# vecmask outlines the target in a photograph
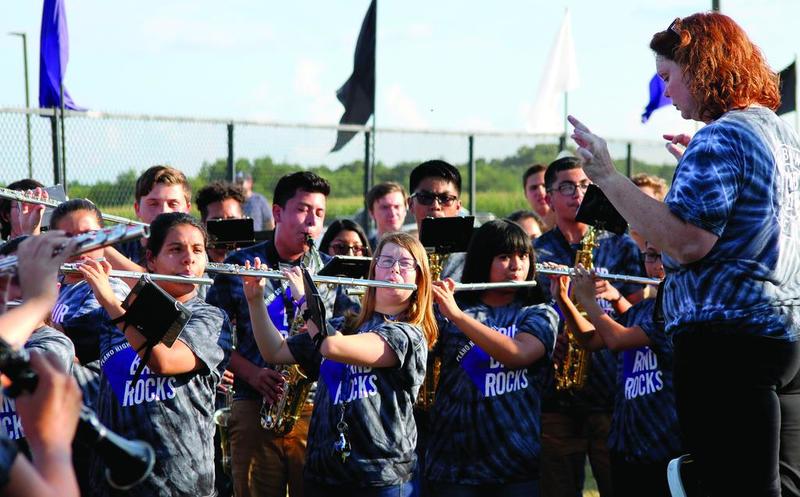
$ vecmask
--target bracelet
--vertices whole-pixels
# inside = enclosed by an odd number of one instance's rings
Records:
[[[293,300],[295,308],[299,308],[298,309],[306,302],[306,296],[304,295],[298,300]]]

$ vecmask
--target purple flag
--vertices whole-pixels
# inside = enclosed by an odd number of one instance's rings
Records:
[[[646,123],[654,111],[661,107],[672,104],[671,98],[664,96],[665,86],[664,81],[657,74],[652,77],[649,84],[650,99],[642,116],[642,123]]]
[[[64,0],[44,0],[40,40],[40,70],[39,103],[40,107],[44,108],[61,107],[61,87],[66,70],[68,59],[68,34],[65,10]],[[72,110],[84,110],[75,105],[65,87],[63,88],[64,108]]]

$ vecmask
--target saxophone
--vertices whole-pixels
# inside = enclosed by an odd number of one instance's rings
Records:
[[[588,350],[581,348],[574,337],[573,332],[565,326],[565,332],[567,336],[567,349],[563,360],[560,364],[554,362],[555,372],[555,381],[556,389],[560,391],[569,390],[578,390],[584,387],[587,380],[591,354]],[[581,243],[581,247],[576,254],[575,265],[581,263],[585,269],[592,269],[593,265],[592,250],[598,246],[596,239],[596,232],[594,227],[590,226]],[[584,315],[584,309],[576,302],[576,308]]]
[[[285,436],[291,432],[295,424],[301,416],[304,405],[314,383],[298,364],[282,365],[276,370],[284,377],[284,386],[283,391],[273,404],[269,404],[263,398],[260,413],[260,425],[277,436]],[[308,234],[305,241],[309,248],[301,262],[309,267],[320,267],[321,259],[315,247],[313,239]],[[306,322],[299,311],[294,317],[289,328],[288,336],[295,336]],[[284,281],[284,292],[288,286],[288,282]]]
[[[232,464],[230,443],[229,430],[229,425],[231,414],[231,407],[233,400],[234,391],[232,386],[229,386],[225,393],[225,405],[214,412],[212,419],[217,428],[221,452],[221,462],[224,473],[230,477],[232,474]],[[236,350],[236,333],[234,332],[231,337],[231,341],[232,349]]]
[[[421,409],[427,411],[433,404],[440,374],[441,364],[441,359],[437,356],[429,354],[426,369],[426,375],[418,394],[416,405]],[[431,274],[431,281],[439,281],[448,255],[434,252],[429,252],[428,257]]]

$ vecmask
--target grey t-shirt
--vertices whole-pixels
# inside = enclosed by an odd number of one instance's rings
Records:
[[[48,326],[42,326],[33,332],[23,347],[31,353],[47,353],[56,359],[61,372],[69,374],[71,372],[75,354],[72,342],[62,333]],[[20,419],[16,411],[15,400],[3,395],[0,399],[0,434],[4,434],[9,440],[19,440],[25,438]]]
[[[258,231],[267,230],[267,224],[271,222],[273,218],[270,205],[268,201],[263,195],[253,192],[251,196],[246,200],[243,206],[244,213],[254,220],[254,230]]]
[[[322,359],[305,333],[287,339],[290,349],[299,364],[312,373],[319,369],[319,379],[310,426],[306,454],[305,478],[327,485],[347,485],[359,487],[395,485],[411,480],[416,466],[416,453],[417,431],[412,411],[420,386],[424,380],[427,355],[427,345],[421,329],[408,323],[390,321],[383,315],[377,313],[359,328],[358,333],[376,333],[384,339],[400,360],[398,365],[390,368],[374,368],[344,364],[334,360]],[[351,445],[351,455],[344,461],[334,450],[334,444],[339,438],[337,426],[343,414],[348,427],[347,437]]]
[[[114,327],[113,332],[103,334],[100,339],[102,376],[96,412],[101,422],[125,438],[145,440],[152,445],[156,454],[156,463],[152,474],[136,488],[136,496],[205,496],[214,494],[214,428],[213,420],[215,388],[229,360],[231,345],[231,328],[226,315],[220,310],[195,298],[184,305],[193,313],[178,339],[190,348],[203,365],[199,371],[173,376],[158,375],[146,367],[135,384],[133,378],[140,359],[121,331]],[[105,466],[99,458],[93,457],[92,470],[98,496],[125,495],[130,494],[110,489],[103,476]]]

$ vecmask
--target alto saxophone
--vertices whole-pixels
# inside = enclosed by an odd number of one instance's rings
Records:
[[[260,414],[260,422],[262,427],[278,436],[285,436],[291,432],[295,424],[301,416],[304,405],[314,383],[303,371],[299,364],[282,365],[277,371],[284,377],[284,386],[283,391],[274,403],[269,404],[263,399]],[[313,239],[307,235],[306,240],[309,249],[303,257],[303,264],[313,268],[320,268],[322,261],[315,247]],[[289,337],[296,335],[305,323],[301,314],[297,312],[293,319],[288,332]],[[289,282],[283,282],[285,292]]]
[[[232,474],[232,465],[229,430],[229,425],[231,414],[231,408],[234,392],[232,385],[227,387],[225,394],[225,405],[215,411],[212,418],[219,434],[219,438],[221,453],[221,462],[224,473],[230,477]],[[231,344],[233,351],[237,348],[235,331],[231,337]]]
[[[441,364],[441,359],[437,356],[429,353],[426,369],[426,374],[418,394],[416,405],[421,409],[427,411],[433,404],[440,374]],[[448,254],[444,254],[433,252],[428,252],[428,258],[431,274],[431,281],[437,281],[440,279]]]
[[[567,349],[562,363],[555,362],[555,385],[557,390],[578,390],[583,388],[588,377],[591,353],[579,345],[574,337],[573,332],[565,326],[565,331],[567,338]],[[576,253],[575,265],[580,264],[587,269],[593,269],[593,257],[592,252],[598,245],[596,239],[596,232],[594,227],[590,226],[582,240],[580,249]],[[585,317],[585,312],[580,304],[575,303],[577,310]],[[570,299],[572,299],[572,293],[570,289]]]

